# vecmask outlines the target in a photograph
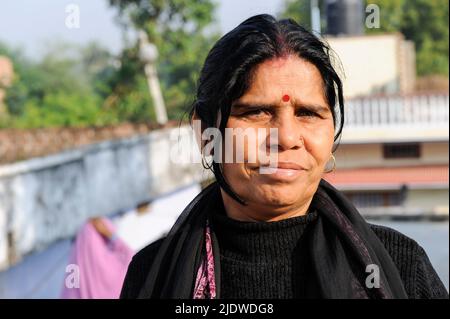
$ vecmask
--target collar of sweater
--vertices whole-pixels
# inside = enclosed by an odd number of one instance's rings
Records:
[[[317,211],[310,211],[305,215],[272,222],[258,222],[238,221],[227,216],[222,204],[222,209],[216,210],[212,217],[211,222],[218,239],[221,257],[230,260],[237,262],[250,263],[282,263],[292,259],[295,249],[307,226],[317,219]]]

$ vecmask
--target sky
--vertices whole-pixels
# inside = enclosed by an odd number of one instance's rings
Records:
[[[47,47],[53,42],[61,41],[78,44],[83,44],[93,41],[100,43],[114,53],[119,52],[123,45],[122,34],[119,27],[115,22],[116,10],[108,6],[108,0],[0,0],[0,41],[14,48],[22,48],[27,56],[34,58],[38,58],[43,55]],[[247,18],[253,15],[263,13],[278,14],[284,0],[215,0],[219,3],[216,13],[219,30],[225,33]],[[69,4],[76,4],[79,9],[79,28],[70,28],[66,26],[66,21],[73,22],[69,18],[74,11],[70,10]]]

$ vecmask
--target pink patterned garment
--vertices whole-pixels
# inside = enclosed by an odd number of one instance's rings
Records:
[[[214,261],[210,231],[209,224],[207,220],[207,224],[205,230],[205,239],[206,255],[202,261],[199,268],[197,272],[196,281],[193,296],[194,299],[214,299],[216,296],[215,273],[214,266]]]

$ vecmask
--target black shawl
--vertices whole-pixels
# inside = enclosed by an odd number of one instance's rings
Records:
[[[305,237],[311,260],[313,274],[309,274],[314,283],[314,295],[318,290],[322,298],[372,298],[376,299],[393,298],[408,298],[398,271],[386,249],[350,201],[326,181],[322,179],[310,205],[310,209],[315,209],[318,213],[317,221]],[[222,201],[219,185],[214,183],[206,188],[187,206],[163,241],[153,262],[146,280],[139,294],[139,298],[192,298],[197,270],[204,257],[205,228],[209,214],[213,214],[218,201]],[[216,297],[220,299],[220,256],[217,238],[212,227],[211,235],[214,258]],[[379,287],[372,287],[366,283],[375,266],[379,271]]]

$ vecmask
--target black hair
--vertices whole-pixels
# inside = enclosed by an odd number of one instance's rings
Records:
[[[276,20],[272,15],[262,14],[249,18],[218,40],[206,57],[199,79],[195,101],[192,105],[189,115],[191,122],[194,114],[202,121],[202,126],[211,127],[216,127],[219,111],[221,115],[219,129],[223,134],[229,117],[232,102],[242,96],[250,86],[253,71],[257,65],[269,59],[291,55],[295,55],[313,64],[320,72],[324,85],[324,93],[332,114],[336,133],[333,141],[340,139],[344,122],[344,107],[342,83],[340,78],[333,66],[330,55],[331,50],[327,44],[291,19]],[[245,205],[244,201],[234,192],[224,178],[221,165],[213,160],[210,167],[213,172],[218,183],[232,198]]]

